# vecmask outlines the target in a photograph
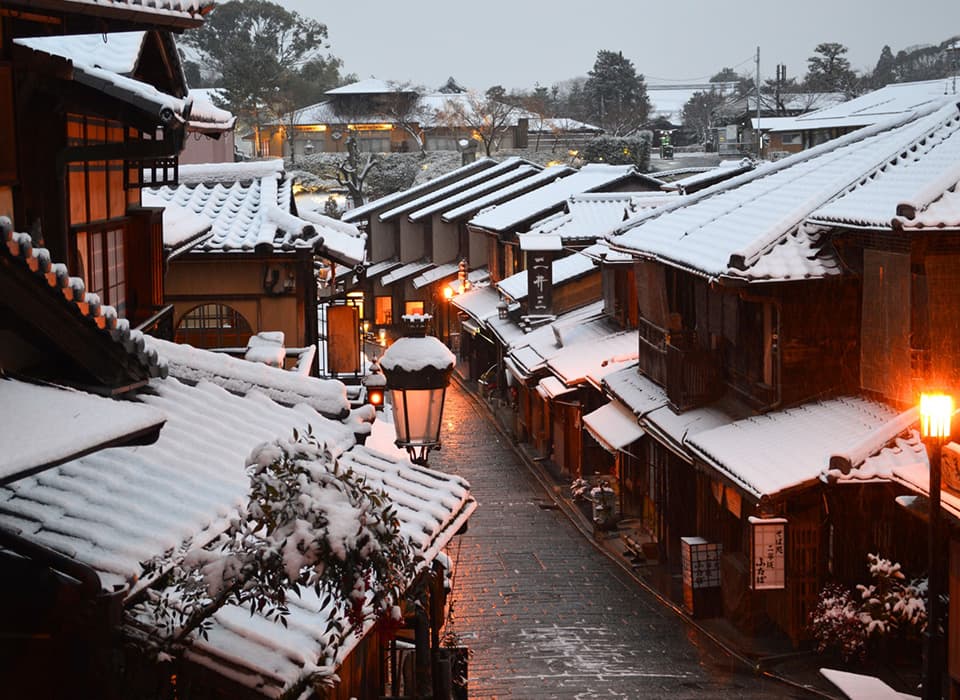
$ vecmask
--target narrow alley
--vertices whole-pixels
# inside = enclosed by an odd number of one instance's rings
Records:
[[[553,504],[549,496],[473,398],[456,382],[451,385],[444,408],[443,449],[431,455],[431,467],[460,474],[469,480],[480,506],[470,521],[469,532],[452,543],[448,552],[455,563],[452,627],[473,651],[469,672],[470,698],[693,698],[712,697],[771,698],[808,697],[804,692],[755,675],[642,590],[619,567],[593,546]]]

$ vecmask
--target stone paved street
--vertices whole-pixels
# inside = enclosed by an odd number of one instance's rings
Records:
[[[455,628],[473,650],[469,673],[469,698],[776,698],[807,697],[806,693],[750,673],[696,630],[642,589],[577,530],[561,511],[549,508],[551,498],[472,398],[455,382],[448,392],[444,415],[443,450],[430,456],[431,467],[461,474],[470,481],[479,506],[470,522],[468,533],[452,543],[449,554],[456,563],[453,598]]]

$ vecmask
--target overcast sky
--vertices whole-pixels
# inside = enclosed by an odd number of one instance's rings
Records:
[[[960,0],[807,0],[787,1],[709,0],[585,0],[562,2],[518,0],[486,0],[468,4],[451,0],[420,0],[412,3],[368,0],[328,3],[317,0],[277,0],[287,8],[324,22],[329,29],[330,52],[344,60],[344,72],[438,87],[451,75],[468,87],[482,90],[497,83],[509,88],[528,88],[539,82],[543,86],[588,73],[599,49],[620,50],[650,82],[704,80],[726,65],[753,74],[755,48],[760,47],[761,76],[773,77],[776,63],[786,63],[789,77],[803,77],[807,59],[819,42],[840,42],[849,48],[848,58],[855,69],[872,69],[885,43],[895,52],[917,44],[936,44],[960,32]]]

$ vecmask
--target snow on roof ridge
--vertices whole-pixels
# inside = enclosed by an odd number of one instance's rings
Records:
[[[778,173],[790,167],[840,150],[918,120],[927,118],[943,108],[937,105],[926,105],[916,111],[891,117],[775,162],[767,164],[689,195],[680,201],[644,211],[628,220],[607,238],[614,249],[630,253],[630,248],[618,247],[617,240],[635,228],[678,209],[696,204],[714,195],[721,194],[752,182]],[[745,271],[782,241],[783,235],[769,238],[758,236],[753,245],[730,254],[727,267]],[[795,229],[818,207],[826,203],[829,199],[821,203],[808,206],[804,203],[804,213],[798,213],[786,224],[777,226],[785,233]],[[878,158],[868,171],[872,172],[883,165],[891,156],[890,151],[886,151],[883,158]],[[912,137],[907,145],[897,145],[896,154],[908,148],[924,137]],[[852,183],[840,187],[831,195],[830,200],[847,189]],[[744,202],[733,202],[730,206],[743,207]],[[692,270],[697,269],[686,263],[682,263]],[[862,173],[854,181],[862,179]],[[754,197],[763,196],[763,191]]]
[[[200,184],[211,185],[219,183],[230,183],[264,178],[274,176],[277,180],[281,179],[285,171],[283,158],[271,158],[269,159],[240,162],[185,164],[178,167],[179,184],[183,185],[192,184]]]
[[[292,406],[301,403],[309,406],[325,417],[333,419],[347,418],[350,409],[345,386],[337,380],[324,380],[233,357],[224,353],[217,353],[184,344],[174,343],[149,336],[146,343],[169,363],[169,374],[186,383],[193,384],[207,380],[235,394],[244,395],[255,389],[261,390],[273,401],[282,405]]]
[[[518,166],[500,174],[489,180],[484,180],[465,190],[450,195],[443,199],[411,212],[408,217],[410,221],[415,223],[427,216],[443,212],[453,206],[459,206],[465,201],[471,201],[519,181],[542,170],[542,166],[524,161]]]
[[[494,166],[498,162],[490,158],[481,158],[461,167],[415,186],[405,190],[401,190],[345,212],[340,220],[347,222],[351,222],[368,214],[379,211],[408,196],[417,196],[421,193],[427,192],[455,181],[475,172]]]

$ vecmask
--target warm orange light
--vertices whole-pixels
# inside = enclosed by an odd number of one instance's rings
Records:
[[[327,129],[327,125],[323,124],[315,124],[311,125],[296,125],[295,130],[303,132],[325,132]]]
[[[952,396],[941,393],[922,393],[920,400],[921,438],[944,440],[949,438],[951,433],[951,419],[954,412],[954,401]]]
[[[449,300],[453,297],[454,293],[453,289],[449,285],[444,287],[443,291],[443,295],[446,300]]]
[[[384,397],[384,393],[382,389],[378,388],[369,390],[368,397],[368,401],[373,407],[378,407],[383,405]]]
[[[381,123],[379,124],[351,124],[347,125],[347,130],[358,131],[388,131],[393,129],[393,125],[388,123]]]

